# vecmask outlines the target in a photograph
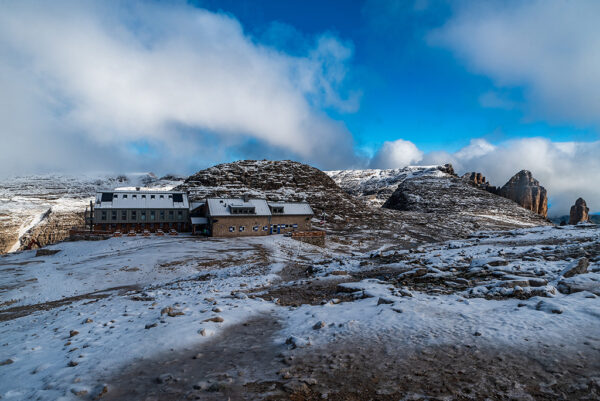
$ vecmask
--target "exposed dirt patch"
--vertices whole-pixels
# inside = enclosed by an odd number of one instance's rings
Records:
[[[278,345],[273,343],[272,336],[280,327],[278,321],[271,315],[263,315],[229,328],[215,340],[192,349],[171,352],[127,366],[118,376],[101,379],[109,384],[109,392],[101,399],[112,400],[156,400],[165,401],[191,399],[214,400],[252,400],[262,398],[261,394],[270,394],[272,384],[278,380],[277,372],[285,366],[280,355],[285,348],[284,344]]]
[[[334,343],[326,349],[311,349],[297,354],[291,361],[289,372],[291,377],[285,386],[288,400],[397,400],[401,399],[422,400],[595,400],[600,396],[600,350],[588,346],[585,353],[570,353],[541,344],[530,349],[504,348],[495,348],[484,345],[449,345],[421,348],[396,347],[393,343],[374,343],[365,340]],[[268,400],[280,400],[280,396],[269,396]]]
[[[93,300],[97,300],[108,297],[114,293],[121,295],[131,291],[135,291],[139,290],[139,286],[135,285],[129,285],[110,288],[90,293],[69,297],[63,298],[59,300],[36,304],[13,307],[0,311],[0,322],[7,321],[22,317],[41,310],[49,310],[76,302],[82,300],[88,299]]]
[[[257,296],[267,300],[278,299],[278,304],[284,306],[299,306],[303,304],[318,305],[333,300],[340,302],[350,301],[355,299],[351,294],[338,292],[337,285],[344,282],[357,281],[346,277],[342,279],[317,279],[305,281],[291,285],[283,285],[269,288],[263,293]]]

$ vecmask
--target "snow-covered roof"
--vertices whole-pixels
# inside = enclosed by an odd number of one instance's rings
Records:
[[[268,202],[268,205],[272,207],[283,207],[283,213],[277,213],[277,215],[314,215],[313,211],[309,204],[305,202]]]
[[[251,215],[262,216],[267,216],[272,215],[266,200],[262,199],[248,199],[246,203],[242,198],[207,198],[208,210],[210,216],[228,216],[232,215],[231,211],[231,207],[238,208],[253,208],[255,212]]]
[[[277,215],[314,215],[313,211],[309,204],[304,202],[269,202],[263,199],[249,199],[245,202],[242,198],[209,198],[207,201],[210,216],[228,216],[233,215],[232,208],[242,209],[243,208],[254,209],[254,213],[240,213],[240,215],[249,214],[259,216],[268,216],[272,215],[270,207],[283,207],[283,213],[277,213]]]
[[[95,208],[100,209],[176,209],[189,208],[189,201],[186,193],[177,191],[131,191],[115,190],[113,191],[105,191],[97,192]]]
[[[207,203],[203,201],[199,202],[191,202],[190,205],[190,210],[194,210],[200,207],[205,205]]]

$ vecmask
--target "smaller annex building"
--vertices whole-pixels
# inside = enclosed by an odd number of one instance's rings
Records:
[[[146,230],[152,232],[159,230],[167,231],[173,229],[178,231],[217,237],[256,236],[305,231],[309,231],[314,212],[307,202],[274,202],[245,196],[241,198],[208,198],[201,201],[190,202],[187,192],[171,191],[150,191],[137,189],[133,191],[117,190],[97,192],[90,219],[92,228],[101,231],[142,232]]]
[[[241,236],[250,236],[278,234],[296,231],[308,231],[311,227],[311,222],[314,212],[308,203],[302,202],[270,202],[264,199],[254,199],[246,197],[244,198],[208,198],[204,207],[208,232],[213,236],[218,237]]]

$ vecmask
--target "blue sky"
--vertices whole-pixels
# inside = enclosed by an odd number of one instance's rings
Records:
[[[498,89],[491,78],[471,71],[447,49],[428,42],[428,33],[441,27],[452,17],[453,4],[444,1],[422,2],[420,9],[417,2],[405,1],[388,2],[382,1],[288,1],[263,0],[254,2],[234,1],[197,1],[192,4],[218,12],[230,13],[240,21],[248,33],[261,41],[276,24],[288,25],[298,35],[317,36],[327,32],[352,46],[351,76],[346,85],[361,91],[360,108],[353,113],[339,113],[328,111],[333,118],[343,120],[355,138],[357,148],[372,154],[385,142],[401,138],[411,141],[426,152],[442,149],[456,151],[465,146],[475,137],[482,137],[494,142],[523,137],[544,137],[557,141],[587,141],[599,138],[597,128],[591,125],[566,122],[548,122],[541,118],[528,118],[522,110],[484,107],[480,99],[487,93]],[[502,87],[503,94],[517,101],[522,99],[520,86]],[[270,41],[275,47],[293,53],[296,40]]]
[[[600,187],[594,186],[600,172],[600,90],[600,35],[596,18],[600,13],[600,3],[592,0],[493,0],[482,2],[455,0],[279,1],[271,0],[239,1],[228,0],[162,1],[27,0],[0,3],[0,127],[4,147],[0,147],[0,169],[3,175],[68,171],[145,172],[189,174],[215,164],[240,159],[294,159],[324,169],[363,168],[396,168],[408,165],[452,163],[458,172],[481,171],[497,186],[521,169],[529,169],[549,190],[553,209],[565,211],[579,195],[600,204]]]

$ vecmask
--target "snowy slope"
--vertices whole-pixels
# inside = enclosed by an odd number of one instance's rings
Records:
[[[349,194],[362,198],[375,206],[381,206],[391,195],[400,183],[408,179],[419,177],[450,177],[448,166],[408,166],[403,168],[393,169],[375,169],[353,170],[339,170],[325,171],[336,183]]]

